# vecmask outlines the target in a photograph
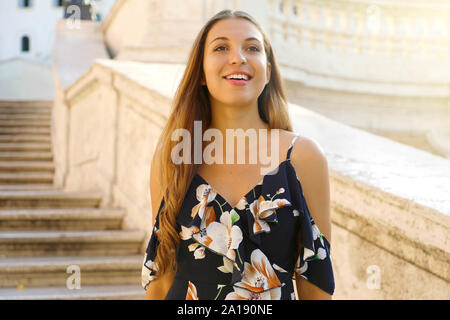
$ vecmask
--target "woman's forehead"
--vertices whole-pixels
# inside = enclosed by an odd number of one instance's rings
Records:
[[[208,33],[206,40],[206,46],[210,45],[210,43],[215,41],[218,38],[224,40],[228,39],[230,41],[243,41],[256,39],[263,43],[263,39],[261,34],[256,26],[251,22],[245,19],[241,18],[227,18],[219,21],[215,23]]]

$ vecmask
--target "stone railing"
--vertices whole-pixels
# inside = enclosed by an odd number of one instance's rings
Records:
[[[444,0],[431,2],[423,0],[411,2],[390,0],[386,1],[369,0],[326,0],[322,1],[300,0],[268,0],[270,4],[268,28],[280,62],[285,67],[284,75],[292,80],[299,81],[311,86],[337,90],[406,96],[448,96],[448,90],[450,62],[450,3]]]
[[[52,113],[51,131],[55,170],[54,183],[56,187],[62,187],[66,185],[66,177],[68,169],[68,140],[70,109],[69,103],[66,99],[66,95],[65,90],[84,73],[88,70],[95,58],[108,58],[108,54],[104,45],[101,24],[94,22],[83,20],[78,21],[76,25],[70,20],[65,20],[61,19],[56,25],[55,32],[55,39],[52,50],[52,69],[54,81],[54,97]]]
[[[449,299],[450,227],[450,162],[415,149],[338,123],[295,105],[289,105],[296,132],[319,141],[326,154],[330,171],[333,231],[331,243],[336,282],[335,299]],[[63,187],[72,190],[98,189],[106,195],[104,205],[118,206],[127,209],[126,227],[144,229],[150,234],[152,217],[149,186],[150,163],[156,141],[169,113],[171,99],[184,69],[183,65],[104,60],[97,60],[88,70],[63,92],[68,106],[68,116],[65,124],[68,128],[67,145],[67,178]]]

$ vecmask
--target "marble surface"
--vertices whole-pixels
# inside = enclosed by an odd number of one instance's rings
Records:
[[[168,97],[173,97],[183,74],[185,67],[183,64],[161,63],[145,63],[141,62],[117,60],[97,59],[96,62],[111,69],[112,70],[131,80],[133,80],[139,84],[151,90],[156,91],[161,94]]]

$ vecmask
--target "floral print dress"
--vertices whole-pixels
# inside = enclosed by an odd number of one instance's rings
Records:
[[[330,244],[315,224],[309,212],[300,182],[290,161],[290,155],[295,139],[299,136],[295,136],[287,153],[286,159],[273,171],[263,177],[262,181],[241,198],[234,208],[199,175],[195,175],[187,192],[177,219],[180,242],[176,255],[178,268],[172,285],[165,299],[192,300],[204,299],[251,300],[259,300],[295,299],[293,278],[299,276],[330,294],[334,292],[334,278],[330,253]],[[162,200],[144,259],[142,270],[142,286],[146,289],[149,283],[157,278],[157,268],[154,262],[157,254],[159,225],[159,212],[163,204]]]

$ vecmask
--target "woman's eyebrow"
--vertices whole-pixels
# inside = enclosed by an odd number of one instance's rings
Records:
[[[218,37],[211,41],[210,44],[215,41],[218,40],[225,40],[229,41],[231,39],[226,38],[228,37],[221,36],[219,37]],[[255,40],[261,43],[262,42],[258,39],[254,37],[250,37],[244,40],[246,41],[250,41]]]

